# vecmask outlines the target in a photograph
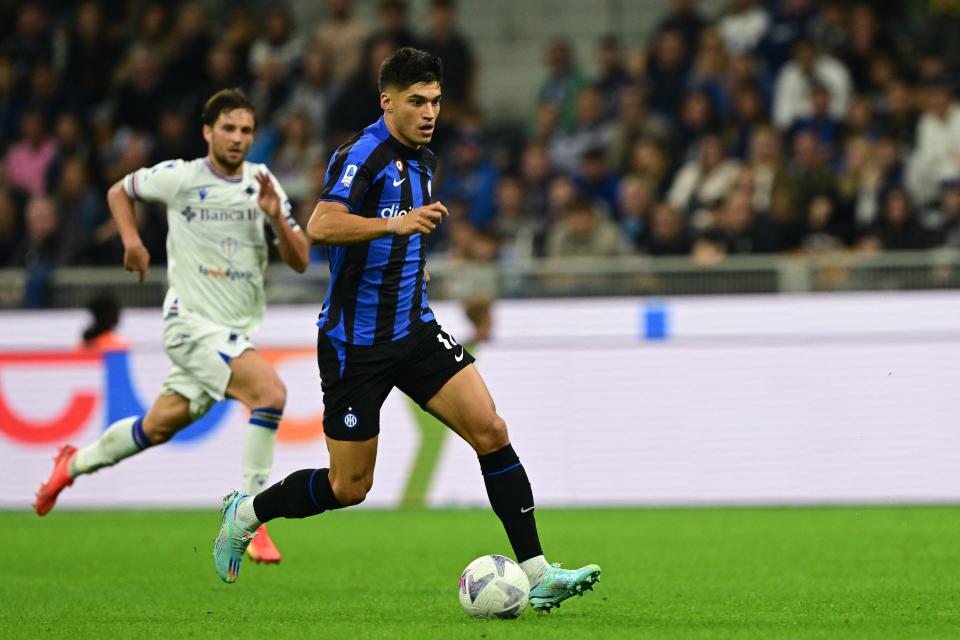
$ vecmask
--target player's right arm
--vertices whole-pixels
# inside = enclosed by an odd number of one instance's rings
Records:
[[[126,176],[111,187],[108,191],[107,198],[109,207],[124,246],[124,266],[127,271],[137,272],[141,284],[149,267],[150,256],[142,241],[137,226],[134,209],[134,199],[149,201],[167,202],[174,197],[179,189],[183,175],[182,171],[183,161],[178,160],[161,163],[151,168],[142,168]]]
[[[313,243],[332,245],[341,245],[365,242],[393,234],[400,235],[411,235],[415,233],[429,234],[436,229],[443,217],[448,214],[446,207],[440,201],[413,210],[403,216],[384,218],[368,218],[352,214],[346,205],[340,202],[320,200],[315,208],[307,225],[306,234]]]

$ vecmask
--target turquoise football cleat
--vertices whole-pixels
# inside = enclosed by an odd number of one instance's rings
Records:
[[[601,569],[598,565],[590,564],[575,570],[562,569],[559,564],[554,563],[540,575],[538,580],[530,589],[529,600],[531,607],[536,610],[549,612],[552,608],[558,608],[563,601],[575,595],[582,596],[585,591],[593,589],[595,584],[600,580]]]
[[[237,507],[241,500],[249,496],[245,493],[234,491],[223,498],[222,515],[222,521],[219,534],[215,541],[213,556],[216,570],[218,575],[224,582],[232,583],[237,580],[242,560],[248,546],[257,533],[248,531],[237,521]]]

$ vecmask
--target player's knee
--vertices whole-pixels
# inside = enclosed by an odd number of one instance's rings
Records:
[[[177,431],[174,425],[167,421],[156,419],[151,420],[149,416],[143,421],[143,432],[152,445],[157,445],[165,443],[170,440]]]
[[[262,385],[255,397],[253,401],[253,408],[267,407],[281,410],[285,407],[287,395],[286,387],[278,378]]]
[[[372,481],[362,480],[340,483],[335,482],[332,487],[338,502],[345,507],[359,504],[364,501],[366,496],[372,487]]]
[[[499,450],[509,444],[509,438],[505,421],[495,413],[484,421],[481,427],[475,431],[474,440],[474,447],[478,454],[484,454]]]

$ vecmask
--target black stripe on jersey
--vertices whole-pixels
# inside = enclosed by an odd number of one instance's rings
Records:
[[[339,180],[340,175],[343,169],[350,151],[361,137],[363,133],[362,131],[355,135],[336,150],[336,158],[329,170],[329,177],[326,184],[323,186],[322,193],[332,189]]]
[[[421,235],[420,242],[420,248],[419,265],[413,289],[413,298],[409,314],[410,329],[412,330],[420,322],[424,292],[424,272],[426,260],[426,237]],[[427,172],[425,167],[421,164],[420,171],[420,183],[423,202],[423,206],[430,204],[432,200],[428,186],[430,181],[430,177]]]
[[[372,242],[365,242],[360,244],[349,245],[347,257],[341,267],[340,277],[335,284],[343,287],[334,291],[330,299],[342,301],[345,341],[352,343],[354,339],[355,316],[359,292],[370,248]],[[358,213],[366,217],[375,217],[385,183],[381,181],[374,184],[367,194],[364,201],[364,208]],[[373,210],[372,216],[368,215],[367,210],[372,204]]]
[[[382,275],[378,298],[377,318],[374,342],[388,342],[393,340],[400,286],[407,250],[411,235],[394,235],[389,258]],[[413,209],[413,195],[410,180],[405,179],[401,185],[400,211],[409,211]],[[409,177],[409,164],[404,162],[404,170],[402,175]]]
[[[373,149],[363,163],[369,173],[371,181],[394,159],[394,154],[388,140]],[[373,218],[377,217],[381,207],[380,203],[386,177],[378,185],[374,184],[364,197],[363,204],[358,213],[363,216]],[[356,181],[351,189],[350,200],[354,201],[356,197],[355,189],[364,187]]]

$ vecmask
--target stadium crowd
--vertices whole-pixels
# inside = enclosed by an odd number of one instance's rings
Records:
[[[302,24],[287,4],[225,3],[218,14],[200,2],[92,0],[77,2],[0,2],[0,266],[45,271],[65,265],[120,265],[123,250],[106,206],[105,189],[128,172],[164,159],[204,155],[198,112],[205,98],[221,88],[242,86],[257,106],[258,135],[249,160],[269,163],[305,222],[320,192],[329,156],[335,146],[380,116],[376,78],[380,61],[397,46],[415,45],[441,55],[445,66],[444,111],[433,145],[442,168],[432,192],[449,206],[452,218],[431,239],[431,250],[465,260],[511,260],[530,256],[685,255],[704,265],[744,253],[908,250],[960,244],[960,105],[953,98],[960,79],[960,1],[850,2],[835,0],[729,0],[720,16],[708,20],[695,0],[672,0],[646,43],[610,36],[595,43],[596,75],[585,73],[568,39],[558,37],[545,43],[543,79],[526,123],[493,122],[477,107],[477,55],[458,24],[453,0],[431,0],[423,28],[412,27],[404,0],[382,0],[373,24],[358,18],[351,0],[328,0],[325,20],[316,25]],[[164,261],[165,216],[149,206],[140,211],[141,232],[156,263]]]

